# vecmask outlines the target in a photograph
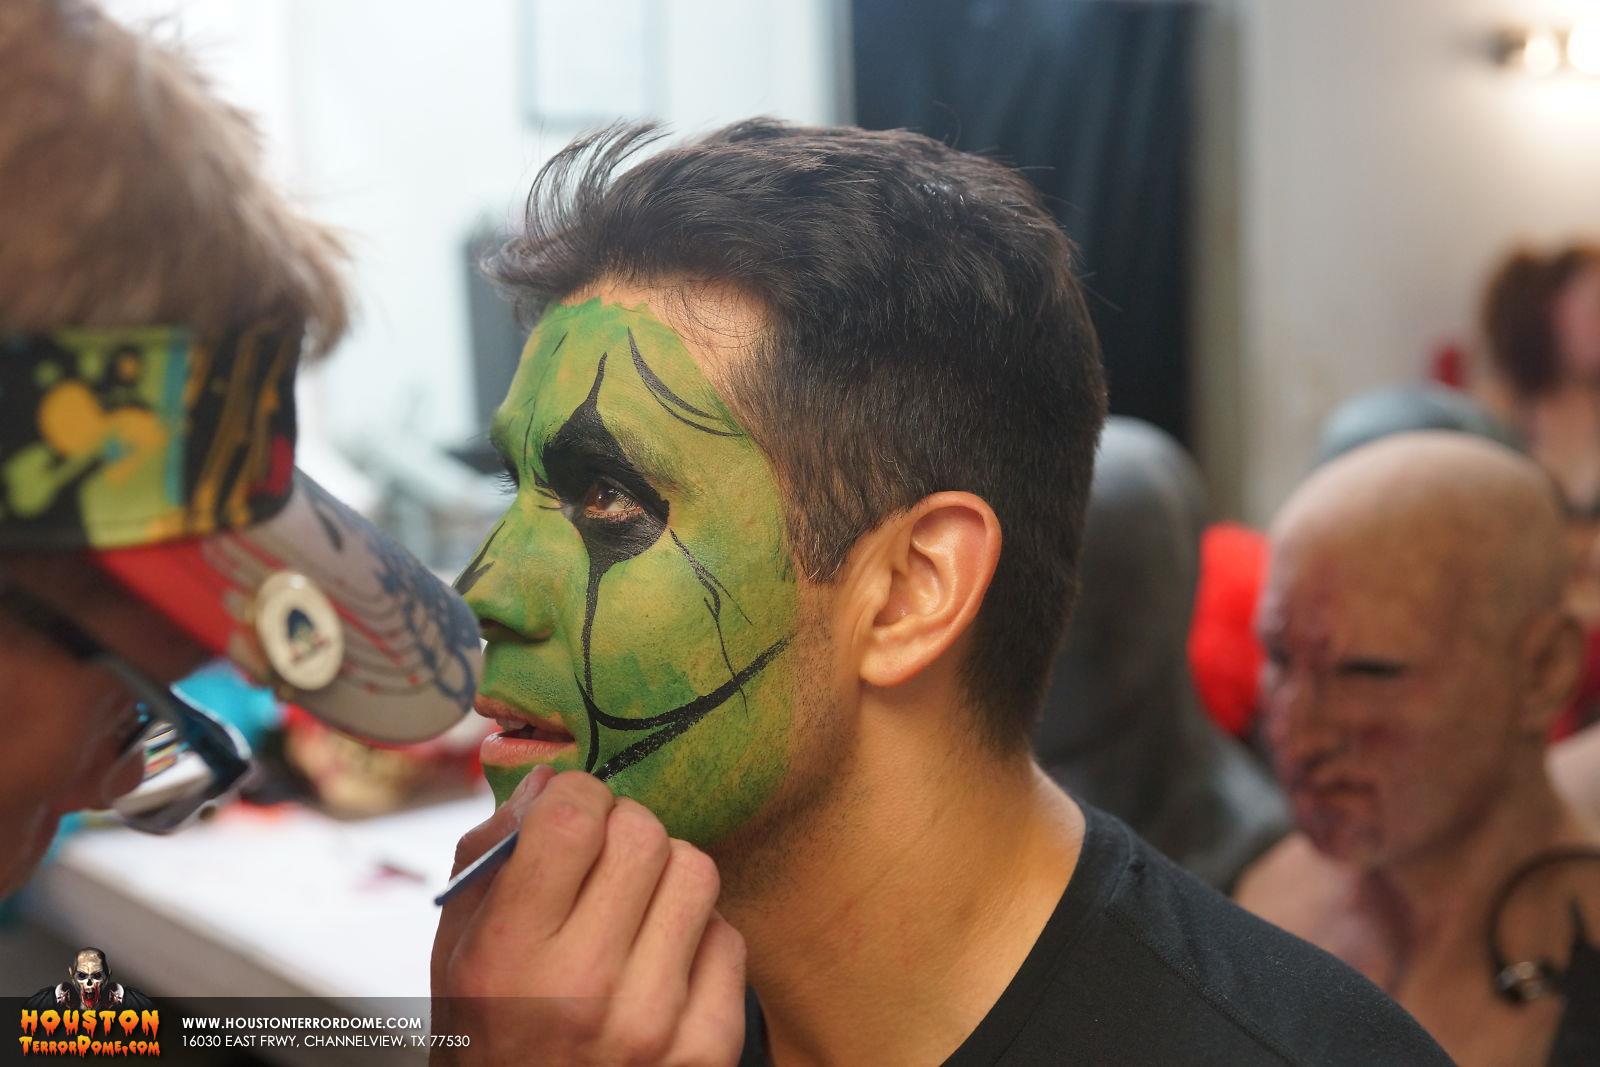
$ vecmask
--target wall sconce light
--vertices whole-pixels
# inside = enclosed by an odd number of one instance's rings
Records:
[[[1567,38],[1565,55],[1568,64],[1574,69],[1582,73],[1593,76],[1600,76],[1600,20],[1591,20],[1578,23],[1570,30]]]
[[[1501,66],[1523,73],[1539,76],[1548,76],[1565,69],[1592,76],[1600,76],[1600,19],[1590,19],[1565,28],[1547,26],[1502,30],[1492,38],[1490,49],[1493,59]]]

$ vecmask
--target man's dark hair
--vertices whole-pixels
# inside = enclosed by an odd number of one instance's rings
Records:
[[[1073,248],[1025,179],[1007,167],[910,132],[800,127],[756,118],[654,154],[619,174],[623,162],[660,135],[649,125],[616,127],[573,142],[542,169],[528,198],[524,229],[485,264],[490,277],[514,294],[525,317],[603,277],[641,283],[686,281],[727,283],[762,304],[766,328],[751,358],[728,378],[729,400],[773,464],[787,495],[788,537],[800,568],[811,581],[833,581],[855,542],[891,515],[938,491],[967,490],[987,500],[1003,526],[1002,558],[976,622],[963,678],[987,736],[1008,750],[1024,747],[1074,597],[1080,536],[1106,396],[1096,337],[1071,265]]]

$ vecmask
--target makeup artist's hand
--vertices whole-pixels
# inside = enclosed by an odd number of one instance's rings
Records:
[[[741,1054],[744,1020],[744,942],[714,908],[720,885],[715,865],[703,852],[668,836],[658,819],[635,801],[615,798],[604,784],[588,774],[533,770],[498,812],[462,837],[455,856],[457,872],[520,825],[516,849],[494,877],[467,887],[444,907],[433,950],[434,1034],[468,1035],[470,1048],[439,1051],[435,1062],[575,1064],[733,1064]]]

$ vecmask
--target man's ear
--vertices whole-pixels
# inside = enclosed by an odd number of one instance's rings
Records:
[[[886,689],[906,683],[935,662],[969,629],[980,608],[1001,554],[1001,530],[998,518],[983,499],[971,493],[950,491],[930,495],[909,509],[891,517],[862,539],[851,577],[854,595],[851,600],[859,675],[869,685]]]
[[[1564,611],[1551,611],[1536,621],[1527,634],[1523,655],[1528,678],[1523,693],[1523,721],[1528,730],[1544,737],[1570,700],[1578,682],[1585,654],[1585,636],[1578,622]]]

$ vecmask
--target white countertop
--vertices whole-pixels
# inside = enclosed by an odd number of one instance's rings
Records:
[[[470,798],[364,820],[339,821],[297,806],[255,810],[237,804],[210,821],[169,837],[152,837],[117,828],[83,830],[63,842],[53,861],[36,875],[23,901],[28,915],[69,942],[101,946],[149,994],[157,996],[309,996],[349,1005],[371,997],[427,997],[428,960],[438,912],[431,899],[447,881],[456,841],[465,830],[488,815],[493,805],[486,789]]]

